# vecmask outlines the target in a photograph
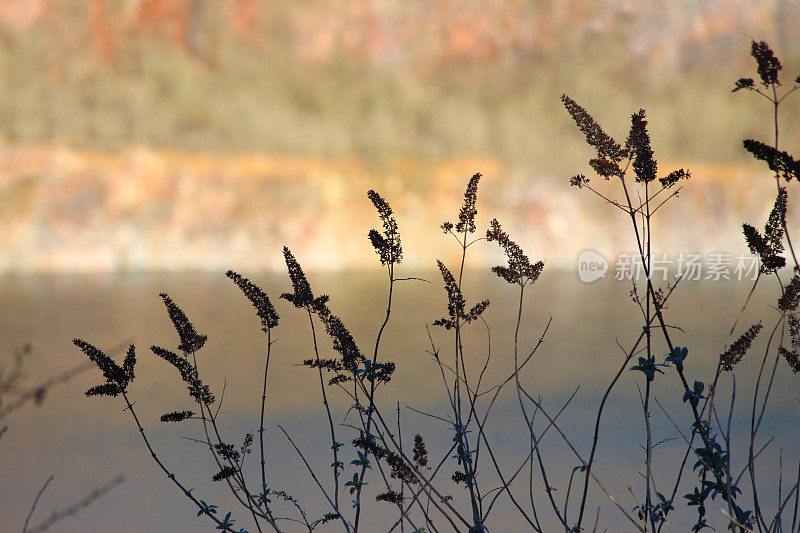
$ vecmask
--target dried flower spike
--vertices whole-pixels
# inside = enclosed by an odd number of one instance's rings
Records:
[[[487,232],[486,236],[488,241],[496,241],[503,249],[507,258],[508,266],[494,266],[491,271],[509,283],[516,284],[523,286],[534,283],[540,275],[544,265],[544,261],[539,261],[532,265],[529,260],[517,243],[512,240],[503,230],[499,222],[494,218],[490,224],[490,228]]]
[[[227,270],[226,276],[234,281],[255,308],[262,323],[262,330],[266,333],[268,329],[276,327],[278,323],[279,316],[266,293],[248,279],[231,270]]]
[[[783,289],[783,293],[778,302],[778,308],[782,311],[793,311],[797,309],[800,304],[800,275],[796,273]]]
[[[758,255],[761,260],[761,272],[775,271],[785,265],[785,258],[780,255],[783,251],[782,239],[787,206],[787,195],[785,187],[779,187],[775,203],[765,226],[763,237],[754,227],[743,223],[744,236],[751,252]]]
[[[676,184],[679,181],[683,179],[688,179],[692,176],[689,171],[682,169],[677,170],[673,171],[665,177],[659,179],[659,181],[664,188],[670,188]]]
[[[194,327],[185,314],[173,301],[166,293],[160,293],[159,295],[163,300],[168,312],[170,318],[180,338],[179,350],[189,353],[194,352],[202,348],[207,339],[207,336],[198,334]]]
[[[188,385],[187,389],[190,395],[198,404],[202,403],[209,404],[214,403],[215,399],[208,386],[203,384],[199,377],[196,367],[190,363],[187,357],[179,355],[169,350],[156,346],[151,346],[151,350],[157,356],[169,363],[179,371],[182,380]]]
[[[314,298],[310,285],[301,267],[289,249],[284,246],[283,251],[287,268],[293,288],[294,293],[283,293],[280,298],[285,299],[298,308],[309,307],[323,308],[329,299],[327,295],[323,295],[317,298]]]
[[[633,156],[633,167],[637,182],[648,183],[656,178],[657,168],[657,164],[653,157],[650,138],[646,128],[647,124],[645,117],[645,111],[642,109],[631,116],[631,128],[629,137],[626,143],[626,151]]]
[[[437,260],[437,264],[442,274],[448,296],[448,308],[449,318],[442,318],[433,322],[433,325],[441,326],[448,330],[456,327],[460,322],[467,323],[478,318],[489,305],[489,301],[485,300],[481,301],[471,308],[469,312],[465,312],[466,302],[459,287],[450,271],[441,261]]]
[[[128,349],[122,366],[117,365],[110,357],[97,347],[81,339],[74,339],[73,343],[85,353],[97,366],[103,374],[106,383],[88,389],[85,394],[89,396],[101,395],[114,396],[126,392],[127,386],[134,380],[134,368],[136,361],[135,349],[132,343]]]
[[[735,365],[740,362],[756,337],[762,328],[762,324],[760,323],[753,325],[734,342],[729,347],[725,352],[720,355],[720,361],[723,370],[732,371]]]
[[[735,82],[735,88],[730,92],[735,92],[742,89],[746,89],[753,90],[755,82],[752,78],[741,78]]]
[[[455,228],[458,233],[474,233],[476,230],[475,219],[477,212],[476,207],[478,183],[481,177],[481,173],[475,173],[470,179],[464,197],[464,203],[459,214],[459,221]]]
[[[422,436],[420,434],[416,434],[414,438],[413,457],[413,461],[418,465],[423,467],[428,465],[428,452],[427,452],[425,443]]]
[[[383,234],[374,229],[370,230],[368,236],[373,246],[378,254],[383,265],[398,264],[402,259],[402,249],[397,224],[390,206],[377,192],[371,190],[367,193],[369,198],[375,207],[383,224],[384,230]]]
[[[580,188],[584,186],[589,184],[589,180],[586,176],[582,174],[578,174],[570,178],[570,185]]]
[[[787,317],[787,321],[789,328],[789,333],[791,345],[791,351],[782,346],[779,347],[779,353],[784,357],[788,364],[795,374],[800,372],[800,321],[795,314],[789,314]]]
[[[352,372],[356,371],[359,364],[364,362],[364,358],[359,349],[353,337],[340,318],[330,313],[326,306],[316,312],[324,324],[326,331],[333,341],[333,349],[341,355],[341,363],[342,367]]]
[[[195,414],[191,411],[185,410],[183,411],[176,411],[168,413],[163,414],[160,418],[161,422],[179,422],[187,419],[193,416]]]
[[[605,133],[602,128],[585,109],[564,93],[560,98],[566,109],[585,136],[588,144],[597,150],[598,158],[609,160],[614,163],[619,163],[625,156],[625,152],[622,148],[612,137]]]
[[[751,46],[751,55],[756,59],[757,65],[757,70],[763,85],[767,87],[773,84],[780,85],[778,78],[778,73],[782,68],[780,62],[776,57],[771,49],[765,41],[752,41]]]
[[[800,180],[800,161],[796,161],[791,155],[784,151],[778,150],[771,146],[759,141],[748,139],[743,141],[744,148],[752,154],[755,158],[766,162],[771,170],[787,181],[794,179]]]

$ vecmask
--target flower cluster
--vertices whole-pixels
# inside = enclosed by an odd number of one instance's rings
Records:
[[[489,305],[489,301],[485,300],[480,302],[471,308],[469,312],[466,311],[466,302],[460,288],[456,282],[451,272],[441,261],[437,260],[438,266],[442,274],[448,296],[448,306],[449,318],[442,318],[433,322],[434,325],[441,326],[448,330],[456,327],[460,322],[467,323],[478,318]]]
[[[266,334],[268,329],[276,327],[278,324],[279,316],[266,293],[248,279],[231,270],[227,270],[226,276],[234,281],[254,307],[262,323],[262,329]]]
[[[691,176],[690,172],[684,169],[678,169],[670,173],[665,177],[659,179],[659,181],[664,188],[670,188],[674,185],[679,181],[683,179],[689,179]]]
[[[341,355],[341,367],[352,372],[356,371],[360,363],[363,363],[365,359],[358,347],[352,335],[338,316],[332,314],[326,305],[322,304],[323,305],[315,306],[314,311],[323,323],[328,334],[331,338],[333,342],[333,349]]]
[[[795,374],[800,372],[800,321],[796,315],[791,314],[787,316],[787,321],[789,328],[789,333],[791,345],[791,350],[788,349],[781,345],[779,348],[779,352],[785,359]]]
[[[397,505],[401,505],[404,499],[402,495],[395,491],[389,490],[376,496],[376,501],[383,501]]]
[[[780,255],[783,251],[783,245],[782,241],[787,205],[787,195],[785,187],[779,187],[775,203],[765,226],[763,237],[754,227],[743,223],[743,231],[750,251],[760,257],[762,264],[762,272],[776,271],[785,265],[785,258]]]
[[[561,100],[567,110],[586,138],[587,143],[596,149],[599,159],[608,160],[615,163],[619,163],[625,157],[626,151],[612,137],[605,133],[602,128],[586,110],[565,94],[562,94]]]
[[[799,299],[800,297],[800,274],[795,274],[788,284],[784,287],[783,292],[778,302],[778,308],[782,311],[795,311],[800,303]]]
[[[180,342],[178,349],[188,353],[194,352],[202,348],[207,340],[207,336],[198,334],[194,327],[185,314],[173,301],[166,293],[160,293],[159,295],[163,300],[168,312],[170,318],[179,336]]]
[[[751,55],[756,59],[757,65],[757,70],[764,86],[767,87],[774,84],[779,86],[778,73],[782,69],[782,65],[766,42],[762,41],[752,41],[751,46]]]
[[[187,419],[192,417],[194,414],[192,411],[185,410],[181,411],[176,411],[164,414],[159,419],[163,422],[180,422]]]
[[[480,179],[482,175],[476,172],[470,179],[467,186],[464,197],[464,202],[460,210],[459,217],[459,222],[455,225],[450,222],[444,222],[441,226],[445,234],[452,231],[454,227],[457,233],[474,233],[476,230],[475,218],[477,214],[476,204],[477,198],[477,190]]]
[[[653,157],[650,138],[646,128],[645,111],[642,108],[631,116],[632,123],[628,139],[626,143],[626,151],[634,156],[633,167],[637,182],[648,183],[652,181],[656,178],[657,168],[657,164]]]
[[[115,396],[126,391],[127,387],[134,379],[134,368],[136,361],[135,349],[133,344],[129,345],[122,367],[115,363],[110,357],[97,347],[81,339],[74,339],[73,343],[85,353],[97,366],[101,371],[107,383],[92,387],[85,392],[86,396],[102,395]]]
[[[427,451],[425,443],[421,435],[417,433],[414,438],[413,456],[413,460],[417,465],[422,466],[427,466],[428,462]]]
[[[377,192],[371,189],[368,193],[368,197],[374,205],[383,224],[384,231],[383,234],[374,229],[370,230],[368,236],[373,246],[378,254],[383,265],[387,265],[399,263],[402,259],[402,249],[397,224],[390,206]]]
[[[734,366],[741,361],[754,340],[762,328],[761,322],[754,324],[735,341],[731,344],[725,352],[720,355],[720,361],[723,370],[732,371]]]
[[[786,152],[778,150],[772,146],[766,144],[762,142],[746,138],[743,142],[743,147],[757,159],[767,162],[770,169],[787,181],[794,179],[800,180],[800,161],[796,160]]]
[[[385,461],[390,467],[390,474],[392,478],[401,480],[403,482],[410,485],[417,484],[418,481],[412,470],[401,456],[382,446],[376,443],[374,437],[367,438],[363,434],[353,440],[353,445],[373,455],[376,459]]]
[[[494,218],[490,223],[490,228],[487,232],[486,237],[489,242],[496,241],[503,249],[507,258],[508,266],[496,266],[491,269],[494,273],[509,283],[516,284],[523,286],[534,283],[540,275],[544,265],[543,260],[532,264],[517,243],[512,240],[503,230],[499,222]]]
[[[202,383],[196,367],[188,359],[185,354],[179,355],[169,350],[156,346],[152,346],[151,349],[155,355],[164,360],[177,369],[180,374],[182,381],[187,384],[187,388],[191,397],[199,404],[210,404],[214,403],[215,399],[208,386]]]
[[[283,251],[285,260],[293,289],[293,293],[284,293],[279,297],[288,301],[298,308],[314,306],[324,306],[328,300],[328,296],[323,295],[315,299],[310,285],[301,267],[290,250],[284,246]]]

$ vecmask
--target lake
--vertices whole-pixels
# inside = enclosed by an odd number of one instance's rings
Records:
[[[245,432],[257,430],[265,343],[257,316],[239,291],[222,273],[0,276],[0,337],[3,369],[9,368],[14,350],[30,342],[34,351],[25,359],[23,390],[86,360],[71,341],[77,336],[107,350],[122,343],[135,343],[139,360],[129,394],[158,455],[200,498],[218,505],[222,515],[231,509],[238,525],[253,531],[244,513],[210,477],[216,471],[206,449],[192,440],[202,438],[199,423],[163,424],[157,420],[163,412],[193,408],[176,372],[147,349],[153,344],[175,350],[178,340],[157,293],[167,292],[209,340],[197,356],[201,374],[223,402],[219,416],[224,437],[238,446]],[[50,390],[41,406],[28,405],[1,420],[9,428],[0,441],[0,513],[8,530],[20,530],[39,488],[51,474],[55,477],[40,501],[30,525],[41,523],[52,511],[68,507],[120,473],[127,481],[91,505],[53,527],[53,531],[194,531],[214,529],[152,462],[119,398],[86,398],[83,391],[103,381],[96,368]],[[534,287],[527,289],[520,339],[521,353],[533,346],[552,316],[545,340],[522,375],[523,384],[554,415],[578,386],[577,394],[559,419],[559,426],[582,454],[588,456],[597,404],[624,358],[622,347],[628,350],[641,331],[641,313],[629,297],[630,284],[609,279],[583,284],[575,273],[546,271]],[[265,433],[269,485],[299,497],[313,518],[330,510],[277,424],[283,426],[311,461],[325,486],[331,486],[329,442],[317,374],[297,363],[314,355],[307,317],[277,297],[290,288],[286,275],[252,274],[252,278],[268,292],[281,315],[272,354]],[[395,424],[399,404],[403,439],[409,446],[415,433],[423,434],[432,461],[438,462],[451,442],[452,431],[442,422],[419,412],[448,418],[447,399],[425,326],[447,314],[447,301],[439,272],[426,272],[420,280],[397,283],[393,313],[382,342],[381,359],[397,362],[396,376],[377,396],[382,412]],[[666,315],[675,344],[689,347],[686,379],[710,380],[728,332],[752,284],[748,281],[684,281],[670,298]],[[642,374],[626,370],[610,397],[601,428],[595,472],[628,513],[636,504],[627,487],[641,497],[645,429],[637,387],[645,386]],[[763,508],[774,512],[782,449],[784,494],[797,475],[797,379],[780,360],[758,447],[775,438],[758,460]],[[331,295],[330,309],[344,320],[364,353],[370,353],[385,309],[386,274],[376,271],[308,274],[315,293]],[[488,272],[467,272],[463,290],[469,306],[487,297],[492,303],[484,314],[491,337],[491,359],[483,383],[496,384],[513,369],[513,339],[517,292]],[[510,387],[501,394],[485,431],[504,472],[516,469],[528,452],[529,441],[515,393]],[[737,370],[733,439],[732,469],[737,475],[745,463],[754,382],[769,334],[763,332]],[[685,447],[677,430],[657,406],[653,406],[654,474],[659,491],[669,494]],[[563,504],[570,475],[578,461],[552,429],[540,445],[558,503]],[[672,368],[652,384],[654,393],[684,433],[691,423],[678,377]],[[599,505],[599,530],[630,531],[635,529],[597,488],[592,485],[584,524],[590,531]],[[767,333],[776,321],[774,281],[763,281],[735,333],[762,319]],[[473,322],[464,336],[470,378],[474,380],[487,354],[487,327]],[[674,531],[686,531],[697,516],[681,499],[697,479],[687,467],[669,523]],[[507,498],[501,497],[487,522],[493,532],[525,530]],[[329,388],[340,442],[353,439],[345,395]],[[364,513],[365,531],[381,531],[396,512],[388,503],[368,503]],[[465,490],[448,479],[457,466],[449,459],[435,483],[466,512]],[[534,475],[537,509],[545,531],[558,531],[538,474]],[[452,360],[452,333],[431,327],[433,340],[446,362]],[[479,480],[485,493],[497,485],[486,453],[481,452]],[[732,377],[725,373],[718,398],[719,418],[727,419]],[[720,531],[725,529],[719,497],[708,505],[708,519]],[[527,466],[512,489],[523,505],[528,505]],[[258,486],[258,449],[244,464],[254,486]],[[345,447],[343,479],[352,477],[354,451]],[[579,488],[573,485],[568,518],[574,521]],[[332,353],[329,342],[316,324],[323,355]],[[657,333],[654,350],[661,362],[667,350]],[[370,489],[381,486],[377,474],[369,473]],[[349,508],[349,494],[342,492],[343,507]],[[335,523],[318,531],[340,531]],[[750,493],[747,475],[741,486]],[[772,369],[774,347],[766,369]],[[545,428],[541,413],[536,427]]]

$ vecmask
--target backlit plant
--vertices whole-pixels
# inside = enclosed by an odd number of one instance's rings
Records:
[[[759,274],[721,349],[715,374],[702,379],[694,375],[695,347],[677,345],[666,305],[682,279],[658,288],[651,277],[655,215],[688,183],[692,173],[683,168],[661,173],[653,151],[645,110],[633,112],[625,142],[618,142],[575,100],[564,94],[560,100],[594,152],[588,163],[600,178],[614,183],[617,192],[610,196],[582,173],[569,179],[572,186],[592,192],[628,218],[645,281],[632,280],[631,296],[641,315],[636,341],[623,348],[625,356],[597,404],[588,450],[580,450],[558,421],[575,394],[554,414],[521,375],[543,343],[551,321],[544,324],[539,340],[525,350],[519,344],[526,290],[540,278],[545,262],[531,259],[494,218],[480,233],[477,207],[480,173],[470,177],[457,219],[440,224],[444,234],[455,241],[461,261],[450,265],[437,261],[448,306],[431,317],[441,336],[428,329],[431,356],[442,385],[445,415],[435,417],[450,437],[447,449],[435,450],[416,432],[412,447],[404,446],[399,411],[395,420],[381,399],[397,367],[382,354],[382,339],[391,322],[396,284],[418,278],[398,275],[403,255],[398,222],[388,202],[374,190],[367,193],[383,226],[366,234],[388,279],[385,312],[369,349],[363,351],[329,296],[316,294],[297,257],[285,246],[283,252],[291,288],[279,296],[307,318],[314,355],[296,360],[312,372],[325,412],[324,449],[330,451],[330,471],[315,470],[287,430],[277,426],[297,453],[298,464],[322,495],[323,512],[272,483],[266,468],[268,453],[264,440],[270,360],[280,317],[268,295],[255,282],[231,270],[226,273],[254,307],[266,338],[259,427],[234,441],[221,434],[217,395],[204,381],[196,360],[207,340],[168,294],[160,294],[179,339],[175,350],[154,346],[150,350],[176,370],[192,404],[163,413],[161,421],[175,423],[192,420],[201,425],[204,445],[216,465],[208,479],[228,486],[242,516],[203,499],[166,466],[154,448],[130,398],[138,352],[131,344],[121,364],[88,342],[76,338],[75,343],[99,369],[106,381],[89,389],[85,394],[121,397],[156,465],[217,529],[227,531],[338,528],[348,532],[366,531],[362,510],[368,505],[388,505],[397,510],[384,515],[384,531],[490,531],[498,499],[508,500],[518,516],[518,530],[546,531],[545,512],[567,533],[591,529],[587,508],[590,486],[597,486],[619,513],[626,526],[642,532],[670,530],[674,513],[690,513],[694,532],[711,528],[711,523],[735,531],[783,532],[786,513],[792,514],[790,531],[798,531],[798,479],[787,489],[779,485],[779,506],[767,512],[762,502],[757,459],[763,450],[757,440],[778,363],[784,360],[795,373],[800,369],[800,272],[787,221],[789,198],[787,182],[800,181],[800,163],[778,146],[778,108],[787,96],[800,87],[800,76],[779,96],[781,64],[765,42],[752,42],[760,84],[748,77],[736,81],[733,91],[746,90],[762,96],[772,104],[775,136],[772,144],[746,139],[743,147],[775,172],[776,199],[763,230],[743,224],[745,243],[760,260]],[[636,379],[644,422],[641,482],[634,471],[628,489],[636,506],[625,503],[596,472],[600,428],[614,389],[626,375]],[[486,369],[495,362],[486,314],[490,301],[464,293],[464,274],[473,246],[498,245],[507,261],[491,270],[512,287],[517,304],[513,327],[513,349],[502,361],[511,366],[506,377],[491,385],[485,382]],[[732,379],[727,424],[715,405],[726,372],[733,372],[756,341],[770,332],[754,387],[747,458],[732,457],[731,426],[736,388]],[[502,391],[512,390],[524,424],[526,452],[515,469],[504,466],[487,425]],[[657,443],[653,441],[654,404],[658,405],[673,431],[684,458],[669,481],[654,478],[652,465]],[[730,342],[759,280],[770,277],[778,282],[776,314],[748,327]],[[556,472],[539,444],[546,433],[555,433],[577,462],[567,472]],[[662,408],[653,391],[655,381],[667,383],[683,411],[671,413]],[[347,400],[347,423],[337,423],[332,394]],[[470,345],[467,330],[487,335],[485,347]],[[245,461],[257,445],[260,464],[254,475]],[[722,501],[723,516],[709,517],[710,501]],[[562,498],[551,480],[557,476],[569,479]],[[327,333],[334,356],[327,356],[317,331]],[[786,263],[795,271],[785,280]],[[593,529],[599,528],[599,508]]]

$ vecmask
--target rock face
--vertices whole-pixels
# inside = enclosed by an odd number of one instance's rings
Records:
[[[466,183],[473,172],[483,172],[478,203],[479,234],[496,217],[532,258],[545,258],[548,267],[574,268],[580,250],[592,248],[611,260],[620,252],[634,252],[634,242],[627,217],[587,191],[569,187],[567,176],[542,176],[509,171],[493,160],[463,160],[426,164],[405,160],[378,174],[355,160],[330,161],[259,154],[216,156],[134,149],[114,154],[31,146],[3,148],[0,152],[0,273],[166,270],[283,270],[281,246],[289,246],[307,270],[378,268],[378,261],[366,238],[368,230],[380,224],[365,192],[373,187],[388,200],[397,215],[408,269],[432,269],[436,258],[457,261],[457,246],[438,229],[443,221],[456,219]],[[747,252],[740,230],[742,221],[762,227],[774,198],[774,182],[762,168],[688,165],[694,175],[682,191],[659,212],[653,237],[658,252]],[[474,268],[502,260],[494,245],[479,245],[470,259]],[[609,185],[596,178],[596,185],[614,195]],[[790,214],[797,228],[797,210]],[[667,171],[678,165],[661,165]]]

